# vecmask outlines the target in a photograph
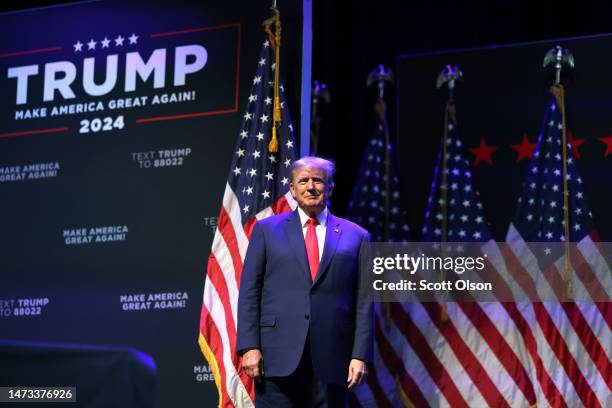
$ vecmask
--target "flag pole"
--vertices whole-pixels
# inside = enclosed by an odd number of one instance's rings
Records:
[[[445,108],[444,122],[442,162],[441,201],[442,223],[441,244],[442,257],[444,257],[444,245],[447,240],[448,224],[447,187],[447,177],[448,167],[447,156],[449,119],[453,126],[456,124],[456,119],[454,101],[454,90],[457,81],[461,79],[463,75],[459,67],[447,65],[441,72],[437,79],[437,89],[441,88],[446,83],[449,93],[449,98]],[[448,316],[446,302],[441,302],[441,322],[448,322]],[[438,278],[442,283],[445,279],[445,272],[442,267]]]
[[[551,88],[551,92],[554,96],[561,112],[562,120],[562,167],[563,189],[563,197],[564,203],[563,207],[564,223],[564,249],[563,278],[566,284],[566,295],[569,301],[573,298],[573,286],[570,274],[570,244],[569,221],[569,196],[567,174],[567,145],[566,122],[564,95],[564,88],[561,83],[561,71],[564,64],[572,68],[575,66],[573,55],[567,50],[558,45],[548,51],[544,59],[543,68],[554,62],[555,72],[555,83]]]
[[[263,25],[269,38],[269,41],[275,51],[274,80],[273,114],[272,135],[268,148],[270,153],[277,153],[278,151],[277,129],[281,123],[281,111],[279,91],[279,73],[280,63],[281,29],[280,13],[276,7],[276,0],[274,0],[272,8],[271,7],[272,16],[264,21]],[[274,31],[272,31],[272,27],[274,24]]]
[[[390,209],[390,200],[391,192],[390,183],[391,173],[389,148],[390,142],[390,137],[386,117],[386,106],[384,100],[384,93],[385,83],[393,81],[393,74],[391,70],[386,68],[381,64],[369,73],[365,86],[369,87],[376,84],[378,91],[377,98],[374,104],[374,109],[380,121],[384,127],[385,145],[385,155],[384,162],[385,172],[384,176],[385,184],[384,216],[383,221],[383,241],[386,242],[390,239],[389,229]],[[385,312],[385,327],[388,329],[391,323],[391,313],[388,301],[382,305]]]
[[[393,72],[381,64],[369,73],[367,81],[367,86],[369,87],[376,83],[378,90],[378,94],[377,99],[374,105],[374,109],[384,127],[385,143],[385,156],[384,160],[385,170],[385,189],[384,212],[384,233],[383,238],[385,242],[389,240],[390,236],[389,232],[391,199],[391,160],[389,148],[390,144],[390,137],[386,114],[386,105],[384,101],[384,92],[386,83],[393,83]]]

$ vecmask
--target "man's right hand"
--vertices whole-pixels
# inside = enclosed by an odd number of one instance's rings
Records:
[[[245,372],[249,377],[254,378],[259,376],[263,374],[263,360],[261,351],[258,349],[253,349],[246,352],[243,356],[242,361],[242,365]]]

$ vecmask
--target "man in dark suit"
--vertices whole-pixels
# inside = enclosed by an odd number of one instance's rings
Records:
[[[372,307],[361,287],[359,273],[359,259],[363,244],[369,241],[369,235],[362,227],[328,213],[327,202],[333,188],[334,163],[317,157],[306,157],[292,163],[290,190],[299,207],[294,211],[260,220],[253,229],[243,268],[238,305],[237,351],[243,357],[242,364],[247,375],[255,379],[257,407],[335,407],[346,405],[346,390],[363,382],[372,356]]]

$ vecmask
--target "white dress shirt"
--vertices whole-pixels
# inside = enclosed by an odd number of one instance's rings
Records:
[[[316,232],[319,250],[319,262],[321,259],[324,247],[327,226],[328,210],[326,206],[318,216],[317,219],[319,223],[315,228],[315,232]],[[307,222],[310,217],[302,209],[298,207],[298,212],[302,226],[302,230],[304,238],[306,237],[307,228],[308,226]]]

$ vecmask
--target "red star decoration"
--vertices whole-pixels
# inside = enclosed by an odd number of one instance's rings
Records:
[[[570,143],[573,155],[578,159],[580,159],[580,154],[578,150],[579,147],[584,143],[585,143],[585,139],[574,139],[571,129],[568,133],[569,143]]]
[[[478,166],[482,162],[486,162],[492,165],[492,160],[491,156],[493,152],[495,152],[498,148],[494,146],[487,146],[484,138],[481,138],[480,145],[474,148],[469,148],[470,151],[475,155],[475,159],[474,166]]]
[[[605,144],[606,144],[606,150],[604,154],[604,157],[607,157],[611,152],[612,154],[612,132],[609,136],[605,137],[598,138],[598,140]]]
[[[527,134],[524,134],[522,140],[520,144],[511,145],[511,148],[517,151],[518,153],[516,161],[518,164],[521,160],[526,159],[530,160],[532,157],[535,149],[538,143],[530,143]]]

